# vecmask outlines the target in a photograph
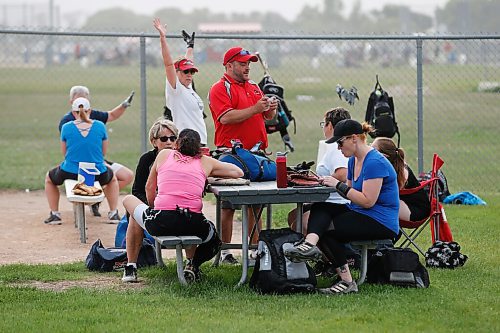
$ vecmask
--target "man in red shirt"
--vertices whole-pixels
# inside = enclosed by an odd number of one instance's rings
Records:
[[[208,97],[209,105],[215,125],[215,137],[214,142],[217,147],[232,147],[231,140],[236,139],[240,141],[245,149],[250,149],[260,141],[262,150],[268,147],[267,134],[265,128],[264,120],[271,119],[275,116],[278,102],[265,96],[256,83],[249,79],[250,63],[258,61],[257,57],[241,47],[234,47],[225,52],[223,63],[225,70],[223,77],[211,87]],[[222,240],[225,244],[231,242],[234,208],[228,203],[223,203],[221,216],[222,232]],[[228,253],[223,252],[222,261],[229,263],[236,263],[235,259]],[[253,228],[255,220],[249,208],[249,229]]]

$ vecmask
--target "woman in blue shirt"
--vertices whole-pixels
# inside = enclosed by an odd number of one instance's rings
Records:
[[[51,210],[49,216],[44,222],[46,224],[61,224],[61,217],[58,210],[59,202],[59,191],[57,186],[62,185],[65,179],[78,179],[78,174],[79,162],[88,162],[95,163],[96,168],[101,172],[96,178],[102,186],[109,205],[110,211],[107,216],[111,222],[118,222],[120,219],[117,208],[118,198],[119,193],[118,182],[111,169],[104,164],[104,156],[107,150],[108,140],[105,126],[102,122],[89,119],[89,115],[91,110],[89,101],[85,98],[80,97],[75,100],[72,105],[72,110],[75,120],[64,124],[61,130],[61,148],[65,159],[61,164],[47,173],[45,181],[45,193]]]
[[[334,136],[325,142],[330,143],[336,142],[343,155],[349,158],[346,184],[330,176],[322,178],[323,185],[336,187],[338,193],[352,202],[344,205],[328,205],[324,203],[316,203],[312,206],[309,220],[308,233],[305,239],[291,248],[285,251],[285,255],[291,260],[295,262],[321,258],[322,254],[316,245],[319,243],[325,254],[335,265],[338,275],[341,280],[329,288],[319,290],[328,294],[344,294],[358,291],[357,285],[353,280],[346,261],[344,244],[356,240],[389,239],[395,238],[399,231],[398,211],[399,207],[399,194],[396,174],[390,162],[381,154],[366,144],[367,133],[371,130],[371,126],[349,119],[338,122],[334,129]]]

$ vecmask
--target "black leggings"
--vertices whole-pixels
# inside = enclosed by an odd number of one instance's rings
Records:
[[[192,261],[193,266],[198,267],[203,263],[213,258],[220,250],[222,243],[212,222],[208,220],[200,213],[184,212],[177,210],[156,210],[149,208],[143,214],[146,229],[151,235],[158,236],[196,236],[202,238],[202,244],[198,245]]]
[[[345,243],[356,240],[393,239],[397,234],[369,216],[350,210],[347,205],[322,202],[312,204],[308,227],[308,233],[314,233],[318,235],[320,239],[319,246],[330,260],[334,263],[336,267],[340,267],[346,264]],[[333,221],[333,230],[331,227]]]

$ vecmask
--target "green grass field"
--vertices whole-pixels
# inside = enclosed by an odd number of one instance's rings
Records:
[[[487,206],[446,206],[446,211],[455,239],[461,244],[463,253],[470,257],[464,266],[453,270],[429,269],[431,284],[428,289],[407,289],[389,286],[362,285],[358,294],[339,297],[328,297],[320,295],[265,296],[257,294],[246,286],[234,290],[241,268],[224,266],[215,269],[207,264],[203,266],[205,277],[202,282],[183,288],[178,284],[173,262],[165,268],[157,267],[139,270],[139,276],[146,283],[144,288],[119,288],[120,273],[89,273],[82,262],[62,265],[14,265],[0,266],[0,332],[114,332],[133,331],[150,332],[157,331],[180,332],[319,332],[342,330],[357,332],[494,332],[499,330],[500,322],[498,318],[500,289],[498,283],[500,277],[498,245],[500,201],[498,195],[484,197],[491,204]],[[94,280],[96,285],[105,278],[117,281],[115,285],[98,289],[82,286],[58,291],[36,288],[34,283],[51,287],[62,281],[75,283],[85,280]],[[430,235],[425,231],[420,237],[420,243],[425,249],[430,243]],[[321,278],[318,286],[327,286],[332,282]]]

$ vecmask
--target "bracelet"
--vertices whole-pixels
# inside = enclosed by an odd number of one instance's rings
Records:
[[[336,188],[339,195],[346,199],[348,199],[347,196],[348,192],[352,189],[348,185],[344,183],[339,181],[336,185]]]

